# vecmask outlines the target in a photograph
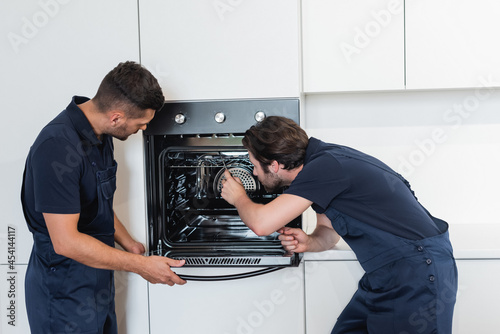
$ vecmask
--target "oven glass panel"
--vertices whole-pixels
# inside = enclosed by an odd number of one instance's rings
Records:
[[[226,167],[232,175],[240,178],[249,196],[255,202],[266,203],[277,197],[278,193],[267,193],[253,174],[253,165],[249,162],[248,154],[245,149],[203,148],[183,148],[171,148],[164,150],[160,156],[162,175],[160,192],[163,196],[162,201],[162,212],[164,231],[164,240],[169,244],[182,244],[207,243],[248,242],[260,242],[279,239],[277,233],[267,236],[260,237],[247,228],[238,215],[237,210],[223,199],[220,194]]]

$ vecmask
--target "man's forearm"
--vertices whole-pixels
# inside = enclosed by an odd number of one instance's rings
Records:
[[[323,226],[317,226],[313,233],[309,237],[309,242],[307,243],[307,247],[306,252],[319,252],[331,249],[337,244],[341,237],[336,233],[336,231],[330,228]]]
[[[143,260],[143,256],[126,252],[107,245],[93,237],[82,233],[78,233],[69,241],[67,246],[59,253],[62,255],[88,266],[101,269],[118,270],[128,271],[138,273],[140,272]]]
[[[242,221],[255,233],[259,235],[267,235],[275,231],[270,230],[270,232],[262,230],[262,227],[265,227],[263,223],[265,223],[264,220],[259,218],[260,211],[258,210],[263,209],[264,205],[253,202],[248,196],[242,196],[235,202],[235,206]]]
[[[169,268],[172,266],[176,267],[184,265],[184,261],[170,259],[165,257],[157,256],[152,256],[146,257],[141,255],[144,251],[142,244],[138,243],[133,247],[135,252],[122,251],[106,244],[91,236],[78,231],[77,226],[79,218],[79,214],[57,214],[43,213],[54,249],[56,253],[65,256],[83,264],[91,267],[103,269],[126,271],[137,273],[147,280],[152,283],[159,283],[171,285],[176,284],[183,284],[186,282],[180,278]],[[122,235],[119,238],[123,237],[123,233],[118,233]]]
[[[240,216],[247,226],[258,235],[262,236],[271,234],[277,230],[284,226],[304,212],[312,203],[308,200],[298,196],[286,194],[283,194],[266,204],[261,204],[255,203],[247,196],[242,196],[236,200],[234,204],[238,210]]]

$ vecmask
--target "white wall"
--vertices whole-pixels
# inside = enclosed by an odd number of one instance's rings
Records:
[[[5,311],[11,302],[15,302],[17,309],[15,327],[7,324],[7,311],[1,313],[0,333],[28,333],[24,303],[24,275],[31,250],[32,238],[26,226],[21,208],[20,193],[24,163],[30,147],[41,129],[69,104],[73,95],[93,96],[104,76],[121,61],[139,60],[139,40],[137,0],[117,0],[109,1],[32,0],[27,1],[1,0],[0,5],[0,95],[0,112],[2,120],[0,167],[0,288],[0,308]],[[115,150],[116,157],[120,166],[119,187],[126,191],[116,198],[116,210],[128,227],[133,221],[132,235],[145,242],[143,186],[137,186],[138,178],[134,177],[132,182],[128,181],[135,172],[142,176],[141,163],[131,163],[131,161],[142,161],[141,136],[136,134],[130,141],[117,144]],[[116,300],[121,333],[137,333],[147,318],[146,283],[133,276],[118,275],[117,279]],[[12,270],[6,265],[8,244],[7,226],[16,228],[15,250],[16,294],[12,297],[8,296],[7,272]],[[124,309],[126,304],[133,304],[138,306],[134,317],[127,317]],[[141,323],[134,329],[133,321],[138,319]]]
[[[399,172],[409,180],[420,201],[436,216],[446,220],[451,224],[500,224],[500,192],[500,176],[498,172],[500,164],[500,91],[492,89],[483,89],[354,93],[310,95],[305,97],[305,127],[309,135],[323,140],[353,147],[377,157]]]

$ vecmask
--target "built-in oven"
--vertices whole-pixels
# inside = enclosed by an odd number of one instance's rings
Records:
[[[241,180],[249,197],[257,203],[267,203],[281,194],[283,190],[273,193],[267,193],[253,174],[253,167],[241,142],[245,131],[251,126],[271,115],[285,116],[299,123],[299,99],[245,100],[167,102],[150,123],[144,134],[147,204],[148,248],[151,253],[178,259],[185,259],[187,267],[258,267],[275,268],[299,265],[301,255],[287,253],[281,245],[276,232],[268,236],[257,236],[241,221],[236,209],[221,197],[222,178],[226,169]],[[302,227],[301,216],[287,224],[292,227]]]

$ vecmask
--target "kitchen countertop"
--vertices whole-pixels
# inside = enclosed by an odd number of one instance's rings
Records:
[[[454,249],[454,255],[456,259],[500,259],[500,224],[456,224],[450,226],[449,230],[451,242]],[[322,252],[314,253],[304,253],[304,261],[335,261],[356,260],[354,253],[345,242],[342,238],[334,249]]]

